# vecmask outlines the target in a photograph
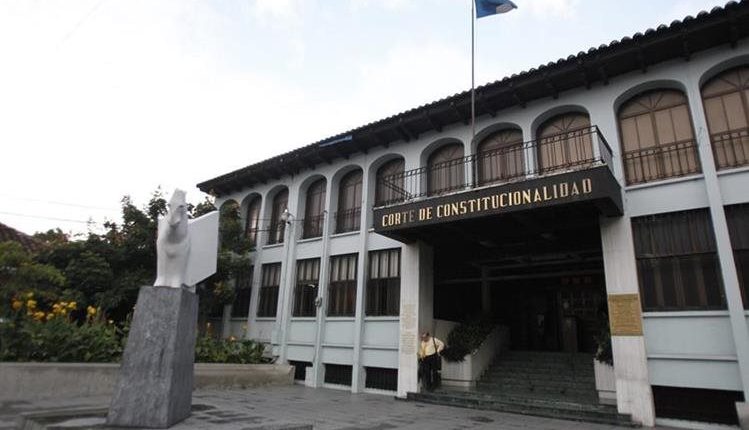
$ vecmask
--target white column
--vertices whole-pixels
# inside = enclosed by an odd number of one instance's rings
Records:
[[[419,341],[419,331],[424,330],[433,331],[433,251],[431,247],[422,242],[407,244],[402,247],[401,267],[406,268],[401,275],[400,317],[397,397],[405,398],[408,392],[416,392],[418,388],[418,368],[417,353]]]
[[[749,335],[736,267],[728,229],[720,186],[717,175],[707,124],[702,105],[698,78],[694,77],[687,87],[687,95],[695,129],[697,146],[702,167],[716,243],[731,326],[738,362],[743,391],[745,399],[749,399]]]
[[[266,231],[271,222],[263,219],[269,204],[267,201],[267,195],[262,197],[259,215],[258,230],[256,238],[255,251],[252,257],[253,270],[252,287],[249,313],[248,314],[248,323],[247,338],[251,338],[251,333],[256,322],[257,316],[257,309],[259,301],[259,292],[262,279],[262,260],[263,246],[267,240],[267,235]]]
[[[524,148],[524,154],[525,172],[527,177],[532,177],[536,175],[537,163],[537,148],[534,144],[534,140],[530,145]],[[527,122],[522,125],[523,142],[526,143],[531,142],[535,137],[531,122]]]
[[[369,206],[370,175],[365,171],[363,174],[362,183],[361,220],[359,232],[359,243],[357,271],[357,289],[355,315],[354,343],[352,373],[353,374],[351,391],[355,393],[363,390],[365,382],[365,371],[361,364],[361,358],[362,340],[364,327],[365,309],[365,299],[367,279],[368,255],[368,234],[369,226],[372,225],[372,212]],[[370,188],[374,191],[374,186]]]
[[[289,215],[285,228],[284,235],[284,255],[282,265],[275,328],[277,332],[277,337],[279,345],[279,362],[285,365],[286,361],[288,332],[291,314],[291,305],[295,283],[296,256],[297,228],[299,224],[299,220],[297,212],[298,208],[297,206],[299,189],[295,183],[295,179],[292,175],[292,180],[288,187],[288,195],[287,208]]]
[[[332,200],[332,180],[328,179],[327,183],[325,208],[325,218],[323,222],[322,243],[322,252],[320,266],[320,274],[318,286],[318,302],[322,304],[316,309],[316,320],[315,351],[313,359],[313,367],[307,370],[313,372],[312,387],[318,387],[322,386],[324,378],[324,366],[321,361],[322,353],[322,344],[324,336],[324,326],[326,317],[327,305],[327,291],[329,280],[330,238],[333,227],[333,223],[334,217],[331,210]]]
[[[617,406],[619,413],[631,415],[633,421],[644,426],[653,426],[655,418],[653,398],[648,374],[647,359],[644,338],[641,332],[639,335],[617,336],[611,335],[616,386]],[[636,265],[630,218],[626,215],[616,218],[601,217],[600,221],[607,296],[611,301],[612,296],[627,294],[639,294]],[[614,316],[614,312],[610,311],[610,321]],[[641,324],[641,314],[636,316]]]

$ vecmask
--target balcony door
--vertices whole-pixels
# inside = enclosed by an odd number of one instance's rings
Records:
[[[465,186],[465,164],[463,158],[463,145],[460,143],[453,143],[442,146],[431,154],[428,160],[427,174],[428,190],[428,195],[438,195],[461,189]]]
[[[546,173],[573,168],[592,163],[594,159],[591,134],[591,126],[589,116],[584,113],[575,112],[562,114],[552,118],[540,126],[537,133],[538,143],[538,167],[539,173]]]

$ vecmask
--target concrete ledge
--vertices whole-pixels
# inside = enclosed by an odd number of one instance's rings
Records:
[[[108,396],[112,394],[120,365],[116,363],[0,363],[0,401],[19,400],[38,400],[42,399],[99,396]],[[194,389],[205,388],[244,388],[268,385],[293,385],[293,367],[288,365],[266,364],[219,364],[197,363],[195,367],[195,380]]]

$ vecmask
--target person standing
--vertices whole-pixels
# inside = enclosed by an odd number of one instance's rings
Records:
[[[419,372],[421,375],[423,383],[427,391],[431,391],[439,385],[439,372],[441,369],[441,358],[440,354],[444,348],[444,343],[440,340],[430,335],[429,331],[421,334],[421,340],[418,353],[419,363]]]

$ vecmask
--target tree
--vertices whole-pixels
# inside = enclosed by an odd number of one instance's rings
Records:
[[[57,299],[60,294],[65,283],[65,278],[61,272],[53,266],[36,262],[30,253],[25,250],[20,244],[10,241],[0,243],[0,315],[6,316],[10,314],[13,299],[18,299],[25,294],[32,293],[36,299],[51,302]]]

